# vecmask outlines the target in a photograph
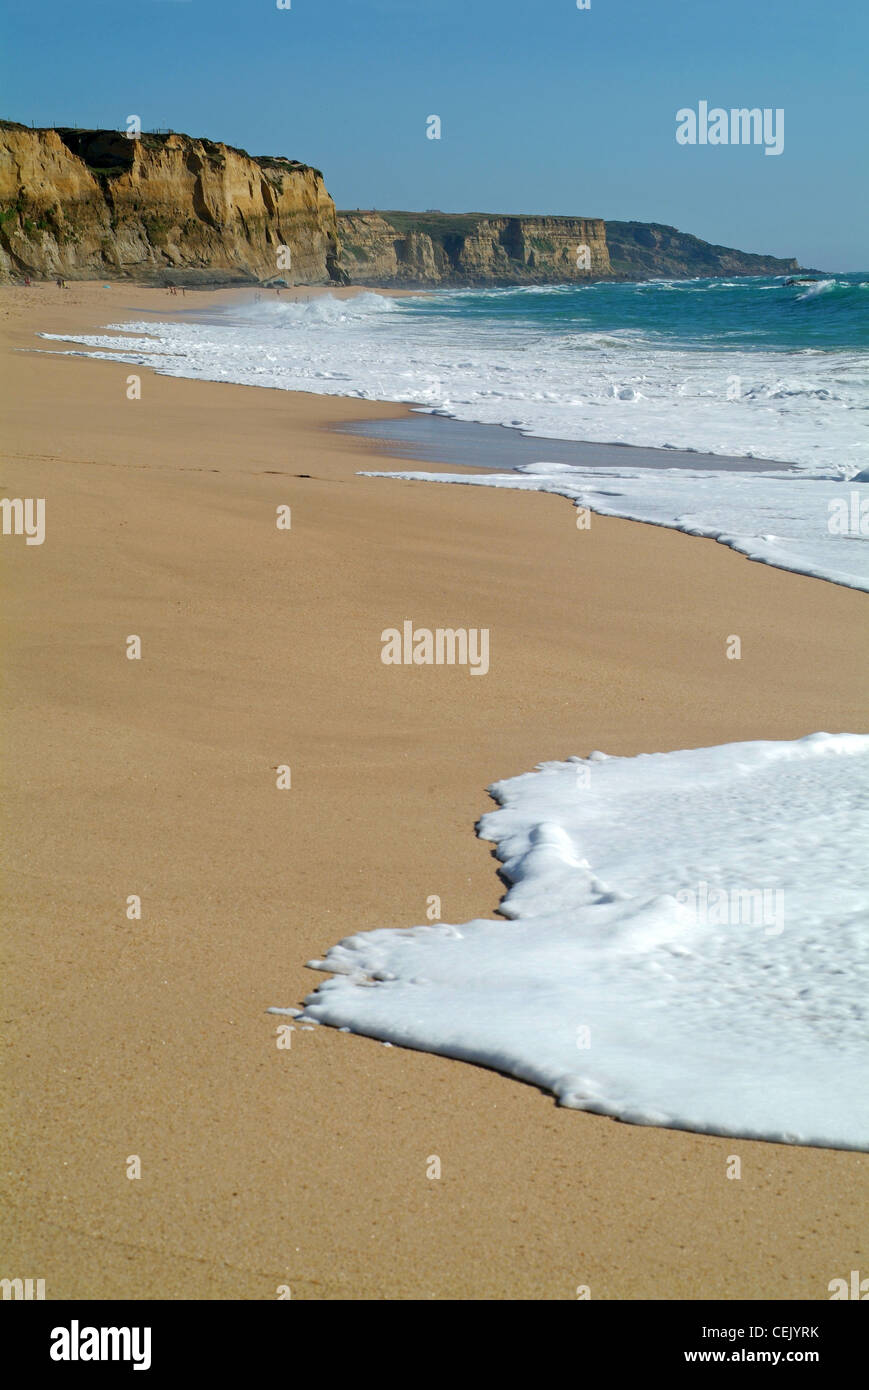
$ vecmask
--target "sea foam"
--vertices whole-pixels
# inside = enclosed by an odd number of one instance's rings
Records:
[[[780,472],[746,473],[683,469],[596,468],[584,470],[568,464],[540,461],[504,474],[441,474],[424,471],[368,472],[365,476],[554,493],[598,514],[651,523],[716,540],[755,561],[869,592],[869,483],[855,479],[848,482]]]
[[[569,481],[541,474],[532,486],[573,496],[593,509],[715,537],[758,560],[865,589],[869,575],[866,533],[830,530],[829,504],[842,501],[842,485],[862,475],[869,463],[869,443],[864,424],[869,396],[869,358],[862,343],[864,282],[823,281],[804,290],[775,281],[659,281],[637,284],[450,290],[399,300],[369,293],[340,300],[327,295],[296,302],[284,296],[241,302],[194,317],[187,308],[169,322],[129,322],[98,334],[42,336],[93,356],[148,367],[161,374],[411,404],[419,409],[468,421],[506,425],[541,438],[540,457],[545,459],[545,437],[695,450],[712,454],[782,461],[797,468],[742,478],[718,470],[667,470],[632,470],[629,455],[618,471],[577,472]],[[487,486],[530,486],[514,474],[511,481],[480,478]]]
[[[869,1149],[866,1071],[869,1054],[869,905],[862,866],[869,823],[869,736],[816,734],[794,742],[755,742],[623,758],[602,755],[547,764],[490,788],[501,808],[482,817],[478,833],[494,843],[510,888],[500,910],[508,919],[357,932],[310,966],[334,974],[306,1000],[303,1018],[494,1068],[553,1092],[562,1105],[635,1122],[718,1134],[842,1148]]]
[[[507,425],[538,436],[680,449],[784,461],[835,478],[847,478],[869,464],[869,444],[863,422],[869,395],[869,360],[851,320],[863,321],[851,301],[863,301],[858,285],[838,286],[832,294],[786,290],[780,282],[658,281],[641,284],[445,290],[401,300],[368,293],[340,300],[328,295],[295,302],[283,296],[233,304],[195,319],[189,310],[169,323],[135,322],[113,325],[114,333],[68,335],[66,339],[97,355],[134,361],[166,374],[405,403],[467,421]],[[844,330],[835,309],[840,299],[849,326]]]

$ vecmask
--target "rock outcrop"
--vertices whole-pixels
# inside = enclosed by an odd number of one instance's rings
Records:
[[[465,284],[561,283],[609,277],[610,267],[604,224],[600,219],[436,213],[423,214],[392,212],[339,212],[339,230],[342,246],[341,264],[351,281],[362,284],[421,286],[440,283]]]
[[[278,275],[297,283],[342,282],[335,208],[320,171],[291,159],[252,156],[229,146],[173,133],[127,138],[125,132],[39,129],[4,122],[0,123],[0,278],[59,276],[66,278],[124,277],[194,283],[198,280],[233,282],[256,281]]]
[[[424,286],[432,284],[483,285],[527,283],[560,283],[588,280],[638,280],[733,275],[789,274],[798,268],[797,261],[747,253],[709,244],[696,237],[659,224],[606,222],[596,219],[558,217],[425,214],[389,211],[385,212],[338,212],[343,266],[354,283]],[[588,266],[578,253],[581,246],[588,247]]]
[[[620,278],[632,280],[646,280],[652,278],[686,278],[737,275],[779,275],[791,273],[799,268],[797,260],[772,257],[710,244],[691,234],[679,232],[676,228],[659,224],[607,221],[606,232],[613,272]]]

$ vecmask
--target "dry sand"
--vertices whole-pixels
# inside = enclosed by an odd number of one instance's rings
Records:
[[[594,1298],[828,1298],[828,1281],[869,1263],[861,1238],[869,1183],[868,1156],[667,1132],[557,1108],[550,1095],[480,1068],[319,1028],[278,1051],[272,1005],[297,1005],[321,978],[303,966],[351,930],[424,921],[427,895],[440,894],[448,922],[496,912],[496,863],[473,831],[491,781],[596,747],[615,754],[865,727],[865,596],[752,563],[717,544],[652,527],[597,517],[581,532],[562,498],[358,478],[357,469],[380,466],[374,444],[322,431],[324,422],[397,415],[402,408],[142,375],[142,400],[126,400],[126,366],[31,354],[36,329],[61,331],[225,300],[235,292],[179,297],[131,286],[50,285],[0,294],[5,425],[0,496],[46,497],[46,543],[2,536],[6,820],[5,1075],[3,1276],[45,1278],[48,1297],[270,1299],[287,1283],[294,1298],[571,1298],[586,1284]],[[493,665],[485,680],[460,669],[383,667],[379,633],[409,617],[424,626],[490,627]],[[292,791],[276,790],[275,767],[292,766]],[[127,895],[142,895],[142,921],[126,920]],[[275,529],[277,505],[292,506],[292,531]],[[725,659],[728,635],[742,636],[743,660]],[[127,635],[142,637],[142,660],[125,659]],[[742,1180],[726,1180],[728,1155],[742,1157]],[[426,1179],[429,1155],[441,1157],[443,1178]],[[142,1179],[126,1178],[129,1155],[141,1157]]]

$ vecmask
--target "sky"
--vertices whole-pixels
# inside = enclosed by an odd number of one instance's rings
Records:
[[[720,244],[797,259],[804,265],[835,271],[869,269],[866,84],[869,8],[865,0],[596,0],[580,11],[575,0],[293,0],[286,10],[271,0],[5,0],[0,117],[28,124],[120,128],[135,114],[145,130],[166,127],[238,146],[253,154],[285,155],[321,168],[338,207],[555,214],[662,222]],[[704,102],[713,107],[783,110],[784,150],[767,156],[762,145],[676,143],[676,112]],[[430,116],[440,117],[441,139],[427,138]]]

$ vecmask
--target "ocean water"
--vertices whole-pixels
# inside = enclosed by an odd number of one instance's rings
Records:
[[[333,973],[306,1001],[301,1018],[495,1068],[554,1093],[562,1105],[634,1122],[724,1135],[842,1148],[869,1149],[869,912],[860,847],[869,836],[869,736],[815,734],[799,741],[748,743],[622,758],[603,756],[552,763],[489,788],[501,807],[480,821],[480,836],[494,844],[510,889],[500,908],[508,919],[358,932],[332,948],[310,967]]]
[[[506,425],[541,439],[539,460],[546,463],[545,438],[622,443],[768,460],[794,467],[783,476],[760,473],[737,490],[727,469],[673,475],[662,455],[661,472],[645,469],[640,483],[628,456],[594,497],[595,470],[573,480],[592,507],[725,540],[754,558],[861,588],[869,588],[869,483],[857,480],[869,466],[869,273],[831,277],[814,284],[786,286],[782,277],[435,291],[425,296],[393,299],[366,293],[352,300],[263,298],[199,316],[187,312],[168,321],[112,325],[106,333],[62,339],[95,356],[130,361],[170,375],[404,403],[467,421]],[[546,479],[541,470],[536,487],[563,490]]]
[[[869,272],[788,288],[780,278],[434,291],[424,296],[395,299],[365,293],[352,300],[265,298],[211,312],[199,321],[189,314],[168,322],[113,325],[112,335],[87,335],[69,339],[98,353],[124,347],[154,369],[169,374],[408,403],[468,420],[509,425],[543,437],[621,442],[781,460],[847,478],[869,464],[866,413],[869,406]]]

